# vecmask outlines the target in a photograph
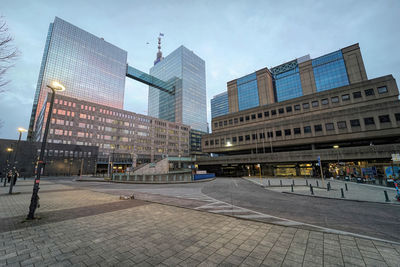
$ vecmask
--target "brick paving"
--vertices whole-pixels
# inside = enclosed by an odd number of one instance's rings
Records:
[[[39,209],[38,215],[44,216],[39,223],[24,222],[24,228],[0,232],[0,266],[132,266],[318,266],[400,266],[400,245],[342,235],[326,233],[245,220],[210,213],[135,200],[119,200],[117,196],[83,190],[71,191],[40,193],[42,203],[49,203]],[[1,214],[2,218],[22,218],[27,214],[16,215],[10,212],[12,207],[5,208],[4,205],[19,207],[24,206],[26,211],[28,204],[23,194],[9,196],[2,196],[0,200]],[[13,201],[3,201],[10,197]],[[71,202],[72,207],[68,206],[66,202]]]

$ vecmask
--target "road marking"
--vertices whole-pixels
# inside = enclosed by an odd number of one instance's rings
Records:
[[[236,181],[234,181],[235,186],[238,187],[238,185]]]

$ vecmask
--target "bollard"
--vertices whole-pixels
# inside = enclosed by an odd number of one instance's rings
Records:
[[[310,189],[311,195],[314,195],[312,184],[310,184]]]
[[[306,178],[306,186],[308,186],[308,180]]]
[[[342,187],[341,189],[341,198],[345,198],[344,196],[344,192]]]
[[[294,192],[293,187],[293,183],[291,186],[291,192]]]
[[[330,191],[330,182],[328,182],[327,185],[327,191]]]
[[[390,202],[390,199],[389,198],[386,190],[384,190],[385,200],[386,202]]]
[[[292,181],[292,184],[294,187],[295,183],[294,178]]]
[[[317,179],[316,182],[316,186],[319,187],[319,184]]]
[[[345,185],[345,190],[348,191],[348,187],[346,182]]]
[[[280,185],[282,188],[282,180],[280,180]]]
[[[269,179],[268,181],[268,186],[270,187],[271,186],[270,181]]]

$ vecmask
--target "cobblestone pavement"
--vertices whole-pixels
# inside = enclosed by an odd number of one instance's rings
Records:
[[[292,179],[282,178],[245,178],[254,183],[264,186],[268,189],[280,192],[292,193],[290,185],[294,182],[295,184],[293,193],[311,196],[309,184],[312,184],[314,191],[314,196],[333,198],[342,198],[341,193],[342,188],[344,192],[345,199],[367,201],[391,204],[400,204],[400,202],[395,199],[396,193],[394,188],[365,184],[359,184],[352,182],[346,182],[335,180],[325,179],[325,183],[324,187],[326,188],[327,182],[330,182],[332,190],[328,191],[322,187],[322,182],[321,179],[310,179],[296,178]],[[384,191],[384,189],[387,193],[390,201],[386,202]],[[348,191],[344,188],[347,183]],[[282,188],[280,185],[280,181],[282,181]],[[319,187],[322,188],[317,188],[317,180]]]
[[[217,214],[135,200],[119,200],[117,196],[85,190],[69,190],[64,187],[64,194],[54,194],[54,192],[44,192],[48,184],[54,190],[60,190],[50,183],[41,185],[43,190],[40,194],[42,202],[55,204],[41,207],[37,215],[45,215],[40,221],[23,223],[24,227],[9,231],[0,231],[0,265],[17,266],[133,266],[312,266],[399,266],[400,258],[400,245],[335,234],[331,234],[240,219]],[[14,196],[0,195],[1,218],[16,217],[22,219],[24,215],[7,214],[13,206],[28,206],[22,193]],[[63,203],[70,201],[74,209]],[[3,201],[11,197],[14,201]],[[72,214],[62,218],[61,214]],[[4,208],[5,203],[12,207]]]

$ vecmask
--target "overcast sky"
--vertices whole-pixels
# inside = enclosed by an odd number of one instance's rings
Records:
[[[49,23],[57,16],[127,51],[129,64],[147,73],[157,54],[157,37],[160,32],[165,35],[162,41],[162,49],[164,57],[181,45],[185,46],[205,60],[206,67],[208,119],[210,123],[210,99],[215,95],[226,90],[226,82],[242,76],[264,67],[272,67],[307,54],[313,58],[359,42],[369,79],[389,74],[396,78],[400,77],[400,58],[399,54],[400,32],[400,1],[369,1],[365,0],[355,1],[321,1],[266,1],[237,1],[233,0],[193,1],[143,0],[139,1],[73,0],[43,1],[1,0],[0,13],[6,20],[21,55],[6,76],[12,82],[5,88],[7,92],[0,95],[0,120],[4,121],[0,133],[0,138],[17,139],[16,127],[21,126],[28,128],[30,115]],[[125,96],[125,109],[139,113],[147,114],[147,102],[148,86],[127,78]]]

